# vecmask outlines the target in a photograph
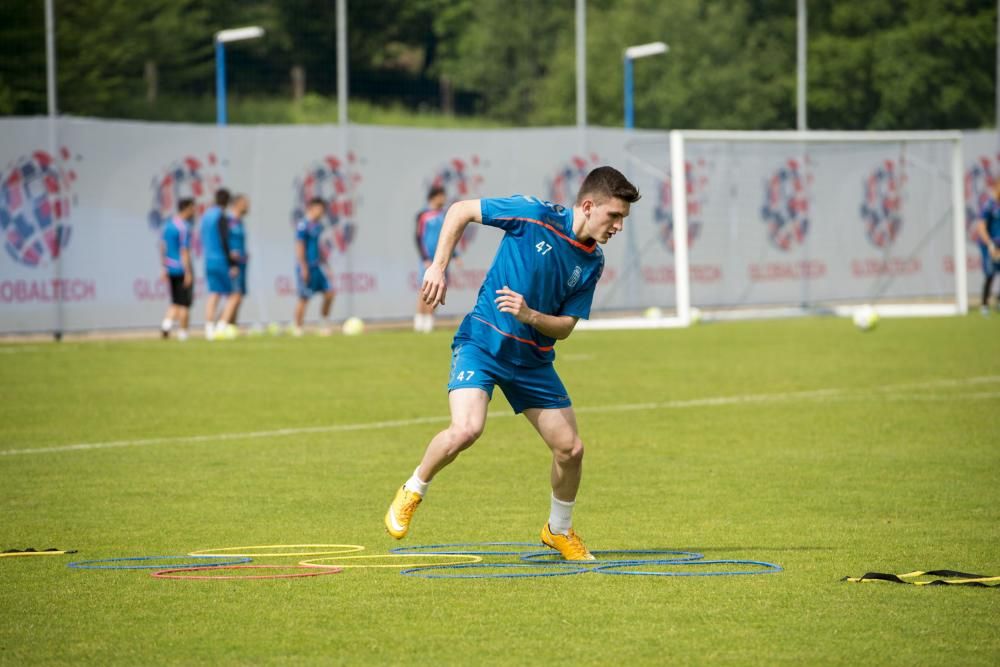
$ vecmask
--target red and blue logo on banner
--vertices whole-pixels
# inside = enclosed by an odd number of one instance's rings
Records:
[[[327,203],[325,226],[320,248],[324,259],[335,253],[344,254],[355,238],[357,226],[355,220],[357,204],[356,190],[362,179],[357,167],[357,158],[353,152],[347,152],[346,161],[332,155],[328,155],[307,167],[304,176],[293,181],[294,199],[291,221],[293,227],[303,217],[309,200],[315,197],[322,197]]]
[[[3,175],[0,187],[0,232],[8,255],[17,262],[28,267],[34,267],[59,257],[70,241],[72,229],[70,225],[71,211],[76,202],[71,188],[78,175],[71,167],[61,165],[69,162],[72,156],[68,149],[62,147],[56,157],[41,149],[15,160]]]
[[[700,159],[695,163],[685,161],[685,173],[687,198],[688,236],[688,247],[690,248],[701,233],[703,222],[701,218],[704,212],[705,194],[707,192],[708,180],[704,173],[705,161]],[[660,225],[657,235],[661,243],[671,254],[675,248],[673,235],[674,227],[672,178],[667,178],[660,183],[657,203],[654,212],[654,221]]]
[[[159,174],[153,177],[151,184],[153,195],[152,207],[147,218],[150,228],[157,232],[177,211],[177,201],[186,198],[193,199],[196,203],[196,217],[200,219],[206,208],[214,205],[214,193],[223,186],[220,170],[220,162],[214,153],[209,153],[204,160],[189,155],[173,162]],[[194,237],[192,248],[197,257],[201,255],[200,239]]]
[[[481,172],[481,163],[478,155],[473,155],[467,161],[457,157],[451,159],[437,170],[427,185],[427,189],[433,186],[439,186],[444,188],[446,197],[445,210],[456,201],[468,199],[475,199],[480,197],[484,179]],[[458,255],[464,253],[474,240],[478,229],[478,225],[470,225],[466,229],[456,249]]]
[[[765,183],[764,204],[761,210],[762,219],[766,223],[769,238],[774,246],[783,251],[788,251],[804,242],[809,230],[809,203],[807,189],[809,178],[798,160],[788,159],[785,164],[777,169]]]
[[[558,168],[555,175],[548,183],[548,199],[553,203],[560,204],[568,208],[574,205],[578,191],[584,180],[591,170],[602,164],[599,156],[592,152],[588,157],[574,156]]]
[[[875,247],[882,249],[889,247],[895,240],[902,226],[901,207],[901,190],[907,180],[901,161],[897,169],[897,163],[887,159],[866,177],[863,184],[864,196],[860,211],[864,224],[866,236]]]

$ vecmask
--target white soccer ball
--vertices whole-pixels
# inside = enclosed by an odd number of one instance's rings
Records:
[[[644,317],[648,319],[660,319],[662,316],[662,312],[660,308],[655,306],[651,306],[644,310]]]
[[[700,323],[702,319],[702,312],[697,308],[692,306],[689,310],[690,322],[693,325]]]
[[[854,310],[853,317],[853,321],[856,327],[862,331],[872,331],[877,325],[879,320],[879,316],[876,310],[871,305],[865,305]]]
[[[343,335],[353,336],[363,334],[365,326],[363,320],[357,317],[351,317],[344,321],[342,328]]]

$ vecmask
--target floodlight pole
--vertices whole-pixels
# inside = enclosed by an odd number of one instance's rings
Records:
[[[668,45],[663,42],[654,42],[646,44],[631,46],[624,50],[624,115],[625,127],[628,131],[634,128],[633,80],[633,61],[639,58],[668,53],[669,49]]]
[[[797,0],[797,130],[802,131],[807,131],[807,99],[806,95],[807,79],[807,12],[805,0]]]
[[[223,30],[216,33],[214,37],[215,47],[216,77],[217,125],[224,127],[227,123],[226,84],[225,59],[225,43],[259,38],[264,35],[264,28],[257,26],[251,26],[240,28]]]
[[[578,149],[581,154],[585,154],[587,116],[586,83],[586,0],[576,0],[575,13],[576,82],[576,119],[578,139]]]

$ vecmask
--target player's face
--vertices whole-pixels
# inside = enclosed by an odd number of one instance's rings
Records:
[[[307,209],[307,216],[311,221],[315,221],[320,219],[323,215],[324,211],[324,206],[317,204],[312,204]]]
[[[430,208],[435,209],[439,209],[443,208],[446,199],[444,193],[440,194],[430,199],[429,204]]]
[[[587,216],[586,227],[589,237],[602,244],[606,243],[612,236],[623,230],[624,218],[629,215],[630,203],[615,197],[602,200],[592,200],[588,209],[587,202],[584,203],[584,212]]]

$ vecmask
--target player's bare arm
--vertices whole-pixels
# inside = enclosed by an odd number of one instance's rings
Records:
[[[498,295],[495,302],[499,311],[511,314],[521,322],[533,327],[544,335],[560,340],[567,338],[572,332],[579,318],[571,316],[550,315],[530,308],[522,295],[506,287],[496,291]]]
[[[296,259],[299,264],[301,272],[303,283],[308,285],[309,279],[309,270],[308,263],[306,259],[306,254],[305,243],[300,240],[296,240]]]
[[[433,307],[444,303],[447,289],[445,272],[466,227],[473,222],[482,223],[480,199],[457,201],[449,208],[445,218],[433,261],[425,272],[421,290],[421,296],[425,303]]]
[[[193,282],[193,273],[190,252],[187,248],[181,248],[181,258],[184,269],[184,287],[190,287]]]

